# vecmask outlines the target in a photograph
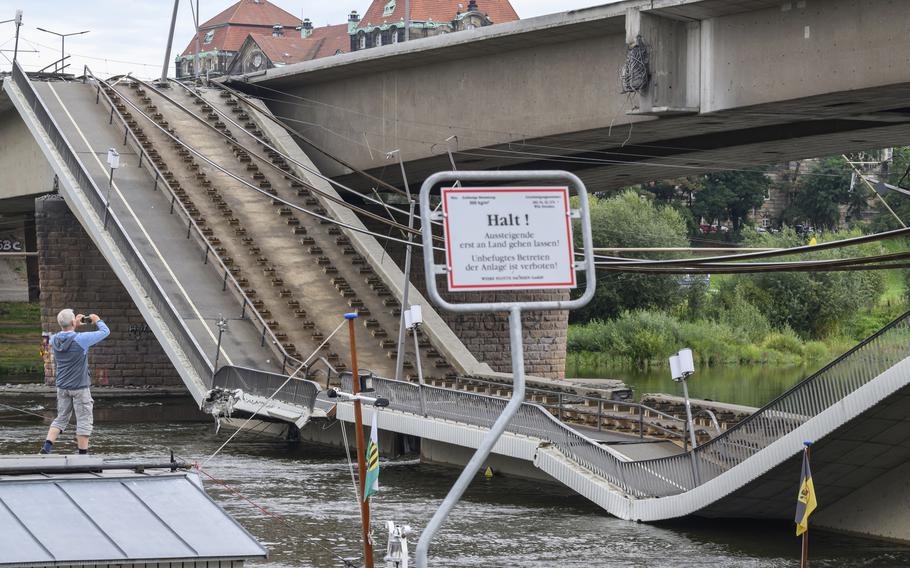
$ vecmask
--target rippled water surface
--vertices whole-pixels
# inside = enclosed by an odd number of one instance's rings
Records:
[[[683,567],[706,566],[763,568],[798,566],[799,544],[789,523],[771,523],[684,521],[668,525],[635,524],[608,516],[592,504],[561,487],[498,477],[475,482],[431,547],[431,566],[460,567]],[[346,459],[339,451],[240,436],[205,468],[227,486],[205,479],[208,492],[271,550],[270,558],[257,566],[331,567],[344,565],[337,556],[359,558],[359,512]],[[98,417],[92,451],[121,457],[162,458],[169,447],[186,459],[203,460],[227,438],[224,432],[216,436],[212,423],[194,421],[199,418],[190,405],[169,399],[116,401],[97,398]],[[373,506],[377,544],[377,567],[385,547],[384,521],[390,519],[419,528],[424,526],[455,479],[457,470],[419,464],[415,458],[382,462],[381,491]],[[910,548],[816,532],[812,533],[812,567],[910,566]],[[0,406],[0,454],[27,454],[36,452],[46,431],[46,423]],[[45,404],[42,400],[0,399],[1,403],[43,414]],[[277,520],[237,496],[238,492],[282,519]],[[75,452],[74,444],[63,440],[58,451]]]

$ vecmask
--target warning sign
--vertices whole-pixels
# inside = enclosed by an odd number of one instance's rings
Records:
[[[577,284],[574,262],[574,252],[569,204],[569,191],[567,187],[531,188],[442,188],[448,273],[448,287],[450,291],[467,291],[525,289],[574,288]]]

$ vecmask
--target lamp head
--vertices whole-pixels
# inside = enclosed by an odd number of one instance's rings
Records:
[[[681,381],[683,377],[680,366],[680,360],[678,355],[674,355],[669,358],[669,362],[672,380],[677,381]]]
[[[688,348],[681,349],[678,354],[680,370],[684,377],[694,374],[695,370],[692,350]]]

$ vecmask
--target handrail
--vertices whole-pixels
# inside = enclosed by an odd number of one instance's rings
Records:
[[[793,387],[733,427],[694,450],[701,479],[686,485],[687,490],[738,465],[781,437],[791,432],[818,414],[869,382],[883,372],[910,356],[910,312],[907,312],[803,381]],[[638,462],[650,471],[680,467],[681,455]],[[690,461],[688,454],[684,459]]]
[[[313,381],[298,377],[294,377],[289,381],[288,376],[255,369],[237,366],[223,366],[216,372],[213,382],[213,386],[229,389],[234,389],[238,388],[249,394],[303,407],[313,412],[317,397],[322,390],[320,385]]]
[[[188,226],[193,228],[204,249],[206,260],[212,254],[224,272],[225,283],[230,282],[235,292],[242,300],[241,317],[246,316],[246,307],[249,306],[262,329],[262,338],[268,335],[272,347],[282,359],[282,372],[286,372],[288,361],[303,362],[292,356],[286,351],[242,288],[196,222],[186,209],[163,174],[148,155],[135,133],[128,125],[126,120],[113,102],[109,95],[102,86],[113,89],[107,82],[99,79],[86,67],[86,75],[98,84],[98,93],[103,94],[106,101],[122,123],[130,138],[136,144],[140,159],[140,164],[144,161],[145,165],[155,174],[156,180],[160,179],[170,195],[172,208],[177,205],[187,220]]]
[[[173,335],[190,364],[204,384],[211,383],[212,365],[187,327],[160,284],[132,241],[115,213],[111,210],[106,231],[115,243],[141,285],[165,322],[165,326]],[[19,63],[14,63],[11,75],[14,83],[19,89],[54,148],[60,155],[69,171],[79,185],[97,215],[103,216],[106,206],[104,195],[71,146],[60,128],[33,86]]]
[[[531,436],[552,443],[567,458],[637,498],[668,496],[685,492],[727,471],[800,426],[813,416],[832,405],[910,355],[910,311],[862,343],[727,431],[691,451],[668,457],[637,461],[631,461],[563,423],[540,405],[525,403],[508,430],[515,434]],[[488,428],[508,401],[504,398],[426,386],[374,377],[373,382],[379,396],[389,399],[391,409]],[[350,383],[350,375],[342,375],[343,384]],[[698,467],[693,469],[693,454]]]

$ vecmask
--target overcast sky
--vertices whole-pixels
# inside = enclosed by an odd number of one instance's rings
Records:
[[[36,50],[37,53],[19,53],[26,70],[37,70],[59,58],[61,41],[59,37],[40,31],[38,27],[65,34],[89,30],[87,34],[66,38],[66,53],[71,55],[71,71],[80,74],[82,66],[86,64],[99,75],[110,75],[131,72],[144,78],[160,75],[173,5],[172,0],[0,0],[0,21],[13,18],[18,7],[24,12],[19,45],[19,50]],[[354,9],[364,14],[371,0],[271,0],[288,11],[309,18],[317,25],[345,23],[347,14]],[[555,12],[610,3],[618,0],[511,0],[522,19]],[[189,0],[181,0],[172,57],[183,50],[193,36],[193,26]],[[15,27],[13,23],[0,24],[0,71],[10,71],[10,61],[14,44]],[[203,22],[232,4],[233,0],[199,0]]]

